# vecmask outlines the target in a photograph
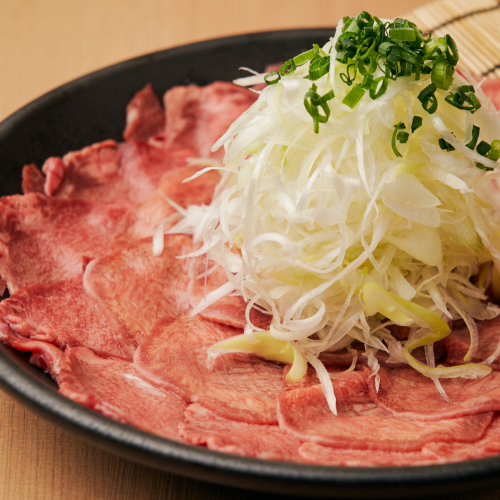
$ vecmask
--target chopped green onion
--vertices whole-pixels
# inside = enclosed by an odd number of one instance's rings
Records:
[[[487,142],[483,141],[481,141],[478,145],[476,149],[477,153],[481,155],[482,156],[486,156],[489,151],[490,151],[491,147]]]
[[[371,99],[375,100],[376,99],[382,96],[387,91],[388,85],[388,78],[384,77],[380,77],[378,78],[373,80],[372,84],[371,84],[369,92]],[[379,86],[380,83],[380,88]]]
[[[353,109],[362,98],[366,91],[366,90],[360,86],[362,85],[356,84],[348,93],[345,97],[342,102],[348,106]]]
[[[397,158],[398,157],[402,157],[402,156],[399,152],[396,145],[396,142],[398,135],[399,130],[404,129],[406,128],[403,122],[399,122],[396,126],[395,124],[393,135],[392,138],[392,147],[393,151]]]
[[[411,132],[413,133],[422,125],[423,119],[419,116],[414,116],[412,120],[411,128]]]
[[[409,138],[409,133],[405,132],[399,132],[397,135],[397,140],[401,143],[403,144],[407,142]]]
[[[281,76],[285,76],[287,74],[292,74],[296,69],[296,64],[293,59],[291,59],[287,61],[281,66],[280,73]]]
[[[477,162],[475,166],[480,169],[487,171],[492,171],[495,170],[491,167],[487,167],[483,164],[479,162]]]
[[[455,150],[455,149],[452,145],[447,142],[442,138],[440,138],[438,142],[441,149],[450,152]]]
[[[335,95],[333,90],[330,90],[328,93],[318,99],[313,99],[312,102],[314,106],[320,106],[325,103],[329,100],[333,99]]]
[[[445,41],[447,44],[446,57],[450,65],[454,66],[458,63],[459,57],[458,50],[455,42],[451,36],[447,34],[445,37]]]
[[[479,136],[480,128],[474,125],[472,131],[472,137],[470,142],[466,144],[466,147],[472,150],[474,150],[476,146]]]
[[[430,114],[432,114],[437,110],[438,104],[436,96],[434,95],[437,88],[435,84],[432,83],[426,87],[421,91],[417,97],[421,102],[424,110]]]
[[[302,53],[297,56],[293,58],[293,60],[296,66],[298,66],[304,64],[313,58],[315,54],[315,49],[312,49],[308,51],[303,53]]]
[[[373,75],[371,74],[366,74],[363,79],[361,86],[362,87],[367,90],[369,90],[373,81]]]
[[[320,102],[326,97],[333,98],[333,91],[330,91],[329,93],[322,97],[317,94],[317,87],[314,83],[306,94],[304,100],[304,105],[309,114],[313,118],[314,132],[319,134],[319,123],[326,123],[330,115],[330,110],[328,105],[326,102],[327,98],[324,102]],[[318,107],[322,108],[325,114],[323,115],[320,114]]]
[[[500,140],[493,140],[491,144],[491,149],[489,153],[488,158],[494,161],[497,161],[500,157]]]
[[[435,84],[437,88],[444,90],[448,90],[453,82],[454,68],[448,62],[440,61],[433,66],[431,74],[431,81]]]
[[[264,80],[268,85],[273,85],[278,83],[281,78],[280,74],[278,72],[274,71],[265,75]]]
[[[316,60],[310,65],[309,70],[309,80],[313,81],[317,80],[329,72],[330,66],[330,56],[325,56],[327,57],[322,57]]]
[[[390,35],[391,39],[392,39],[404,42],[412,42],[416,40],[416,34],[414,29],[410,28],[392,28],[390,31]]]

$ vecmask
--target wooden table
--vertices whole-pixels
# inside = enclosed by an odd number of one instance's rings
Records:
[[[26,103],[59,85],[98,68],[145,53],[194,41],[246,32],[305,27],[334,26],[339,18],[366,10],[382,17],[393,17],[409,7],[398,0],[233,0],[150,0],[143,2],[128,0],[20,0],[14,1],[2,0],[0,6],[0,120]],[[105,500],[194,499],[271,498],[271,496],[242,491],[178,477],[129,462],[89,445],[34,415],[0,392],[0,500],[42,500],[101,499]],[[500,490],[466,495],[459,498],[470,500],[478,498],[500,499]],[[412,0],[411,9],[424,4],[429,0]]]

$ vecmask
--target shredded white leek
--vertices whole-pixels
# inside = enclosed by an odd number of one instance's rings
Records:
[[[483,140],[499,139],[500,127],[498,115],[473,79],[456,74],[450,92],[462,85],[474,85],[482,107],[473,115],[445,103],[446,91],[436,91],[439,105],[435,115],[427,114],[417,96],[430,82],[429,75],[396,78],[382,97],[372,101],[367,92],[354,110],[341,102],[350,89],[338,76],[346,67],[338,62],[332,49],[330,73],[315,82],[321,96],[333,89],[336,97],[329,101],[330,119],[314,133],[312,119],[304,107],[304,96],[312,82],[304,78],[308,64],[263,90],[254,105],[241,115],[211,149],[225,148],[224,169],[231,171],[224,176],[224,189],[202,213],[191,210],[189,220],[174,227],[199,236],[204,245],[197,255],[205,254],[224,268],[230,282],[211,294],[194,310],[198,312],[216,297],[236,291],[272,315],[270,336],[293,345],[293,350],[316,368],[331,409],[335,412],[335,399],[329,378],[318,357],[321,352],[341,350],[356,340],[365,343],[369,365],[378,387],[378,362],[374,354],[379,348],[390,352],[393,361],[405,361],[433,379],[444,397],[438,377],[485,376],[489,368],[473,370],[471,363],[444,373],[442,367],[435,368],[433,356],[425,366],[410,355],[410,341],[405,348],[382,326],[387,317],[392,323],[431,330],[438,324],[439,335],[433,334],[411,345],[427,345],[449,333],[442,325],[458,311],[466,320],[473,336],[467,362],[477,350],[477,330],[473,320],[496,316],[500,310],[481,302],[485,292],[468,281],[484,262],[500,259],[500,213],[482,200],[493,199],[490,191],[497,175],[475,167],[475,161],[496,169],[497,164],[465,146],[471,138],[472,125],[479,125]],[[423,122],[405,144],[397,144],[402,158],[397,158],[390,144],[395,125],[402,121],[409,131],[412,116],[422,116]],[[237,82],[251,84],[263,81],[263,75],[257,74]],[[388,302],[378,297],[369,308],[366,303],[371,293],[385,294]],[[437,143],[442,137],[456,149],[444,152]],[[322,48],[327,54],[332,47],[332,40]],[[379,68],[373,78],[383,76]]]

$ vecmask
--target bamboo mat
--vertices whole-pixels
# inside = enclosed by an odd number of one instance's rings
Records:
[[[472,73],[493,78],[500,78],[500,2],[495,0],[441,0],[418,7],[405,15],[423,31],[432,32],[432,36],[443,36],[449,33],[458,45],[460,59],[459,63]]]

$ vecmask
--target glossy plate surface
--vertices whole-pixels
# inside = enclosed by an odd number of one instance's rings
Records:
[[[325,467],[265,461],[217,453],[198,447],[175,443],[114,421],[75,403],[58,394],[56,384],[46,375],[28,363],[29,355],[12,350],[0,343],[0,387],[41,416],[100,447],[138,462],[178,474],[238,487],[286,494],[331,497],[379,498],[444,494],[500,484],[500,457],[439,466],[390,468],[355,468]],[[313,43],[323,44],[335,33],[333,29],[311,29],[251,34],[203,42],[158,52],[108,67],[62,86],[27,105],[0,124],[0,195],[20,193],[22,165],[35,162],[39,167],[48,156],[58,156],[108,138],[120,140],[124,126],[126,105],[136,91],[150,81],[159,96],[172,86],[193,83],[203,85],[218,80],[229,80],[246,75],[237,69],[242,65],[262,72],[266,64],[286,60],[311,47]]]

